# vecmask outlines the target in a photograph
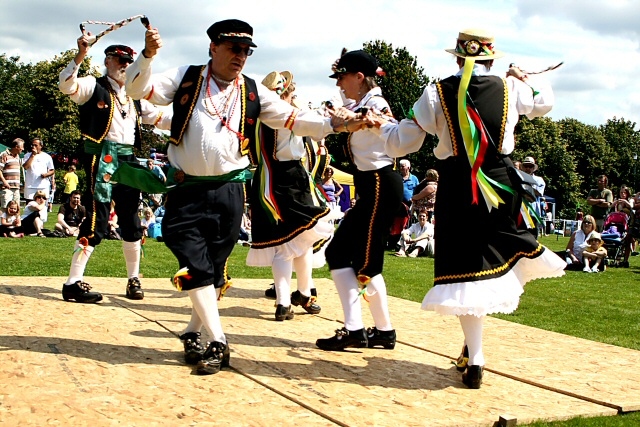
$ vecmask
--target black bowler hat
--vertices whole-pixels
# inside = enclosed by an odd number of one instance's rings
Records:
[[[333,78],[338,78],[339,75],[347,73],[355,73],[359,72],[363,73],[365,77],[374,77],[378,68],[377,60],[371,55],[363,50],[354,50],[346,53],[340,58],[333,74],[328,77]]]
[[[120,57],[133,62],[133,56],[136,52],[133,51],[133,49],[125,45],[111,45],[106,48],[104,52],[106,56],[115,56]]]
[[[252,40],[253,32],[253,28],[246,22],[235,19],[230,19],[217,22],[212,25],[208,28],[207,33],[212,42],[224,41],[228,41],[240,43],[244,43],[252,47],[257,47]]]

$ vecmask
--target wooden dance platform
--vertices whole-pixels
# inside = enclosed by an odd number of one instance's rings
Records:
[[[263,297],[270,280],[233,280],[233,286],[219,305],[231,351],[231,368],[211,376],[198,376],[183,361],[182,344],[176,337],[190,319],[189,296],[174,290],[168,279],[142,279],[146,296],[143,301],[129,301],[124,297],[125,279],[86,278],[106,298],[97,306],[64,302],[61,297],[62,277],[0,277],[0,309],[2,324],[0,332],[0,421],[1,425],[108,425],[355,426],[484,426],[521,424],[538,419],[555,420],[581,416],[590,417],[640,409],[640,375],[637,365],[640,352],[589,341],[490,318],[485,323],[485,356],[487,361],[484,383],[480,390],[466,389],[451,361],[458,356],[463,339],[457,318],[420,311],[419,304],[390,297],[391,315],[399,340],[395,350],[355,349],[345,352],[324,352],[315,347],[315,339],[332,335],[343,316],[332,281],[316,280],[323,313],[313,316],[296,307],[296,316],[292,321],[275,322],[273,301]],[[374,326],[365,304],[365,325]]]

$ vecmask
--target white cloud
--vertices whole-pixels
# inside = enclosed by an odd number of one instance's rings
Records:
[[[154,63],[154,69],[161,70],[185,64],[206,63],[208,42],[205,31],[214,21],[230,18],[244,19],[254,27],[255,40],[259,47],[247,63],[245,73],[259,80],[270,71],[288,69],[294,73],[300,97],[318,103],[336,94],[335,81],[327,78],[331,65],[343,47],[355,50],[371,40],[382,40],[395,46],[407,48],[430,77],[446,77],[456,70],[454,60],[443,50],[454,46],[458,31],[468,27],[482,27],[495,32],[497,48],[506,52],[505,58],[495,62],[494,71],[501,75],[512,61],[529,70],[539,70],[564,60],[562,68],[544,75],[554,86],[557,104],[550,116],[555,119],[572,117],[589,124],[601,124],[615,116],[639,122],[637,103],[633,94],[636,71],[640,65],[637,22],[640,15],[640,1],[563,0],[490,0],[481,3],[470,0],[408,0],[401,2],[370,0],[307,2],[290,3],[279,0],[244,0],[236,12],[221,8],[218,3],[204,0],[137,2],[121,0],[106,2],[48,1],[22,0],[18,2],[0,2],[0,53],[19,55],[24,62],[44,61],[76,45],[79,22],[87,20],[115,21],[138,14],[147,14],[153,26],[160,29],[165,44]],[[142,26],[136,22],[105,37],[95,45],[93,55],[100,64],[102,49],[112,43],[130,44],[136,51],[142,50],[144,33]],[[99,31],[105,28],[96,26],[91,29]]]

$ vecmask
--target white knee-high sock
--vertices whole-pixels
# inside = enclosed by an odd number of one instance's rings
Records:
[[[364,328],[362,317],[358,283],[354,270],[351,268],[344,268],[342,269],[331,270],[331,274],[333,279],[342,304],[344,315],[344,324],[346,329],[352,331],[358,330]]]
[[[139,275],[140,258],[141,246],[141,241],[139,240],[135,242],[131,242],[123,241],[123,252],[126,264],[128,278],[138,277]]]
[[[285,260],[274,256],[272,267],[276,293],[276,304],[282,305],[286,307],[291,305],[290,290],[290,286],[292,271],[292,264],[291,260]]]
[[[458,316],[459,318],[465,338],[465,342],[469,351],[469,365],[477,365],[484,366],[485,362],[482,347],[483,323],[485,316],[478,317],[473,315]]]
[[[313,286],[312,272],[313,252],[313,248],[309,248],[307,252],[303,255],[294,259],[293,264],[295,268],[297,281],[297,290],[304,296],[309,297],[311,294],[311,289]]]
[[[203,324],[203,323],[194,307],[192,307],[191,317],[189,323],[182,333],[196,332],[200,332],[202,328]]]
[[[65,284],[66,285],[70,285],[78,281],[82,281],[84,276],[84,272],[88,261],[90,257],[94,250],[94,247],[88,246],[82,250],[78,240],[77,239],[74,247],[74,251],[71,263],[69,276]]]
[[[193,308],[197,313],[211,337],[213,341],[221,342],[226,344],[226,338],[223,331],[218,310],[216,292],[213,285],[209,285],[207,286],[187,291],[193,305]]]
[[[383,276],[380,274],[371,278],[371,282],[367,285],[366,292],[367,298],[369,302],[369,307],[374,320],[375,326],[379,331],[389,331],[393,329],[388,308],[388,302],[386,286]]]

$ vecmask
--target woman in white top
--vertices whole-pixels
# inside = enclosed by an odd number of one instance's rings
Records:
[[[317,340],[316,345],[323,350],[342,350],[348,347],[371,347],[381,346],[388,349],[395,348],[396,334],[392,326],[387,305],[386,287],[382,274],[386,235],[402,202],[403,188],[402,178],[393,168],[394,160],[384,152],[384,142],[372,129],[364,127],[356,119],[358,114],[362,115],[371,110],[391,115],[389,107],[374,79],[378,70],[377,60],[363,50],[347,52],[338,61],[331,77],[336,79],[346,98],[354,100],[335,114],[348,120],[334,130],[350,132],[347,144],[351,160],[357,170],[354,174],[354,182],[359,198],[356,204],[342,221],[326,251],[326,258],[342,304],[344,315],[344,327],[336,331],[336,336]],[[359,286],[366,286],[364,295],[367,300],[376,326],[365,330],[362,318]]]

